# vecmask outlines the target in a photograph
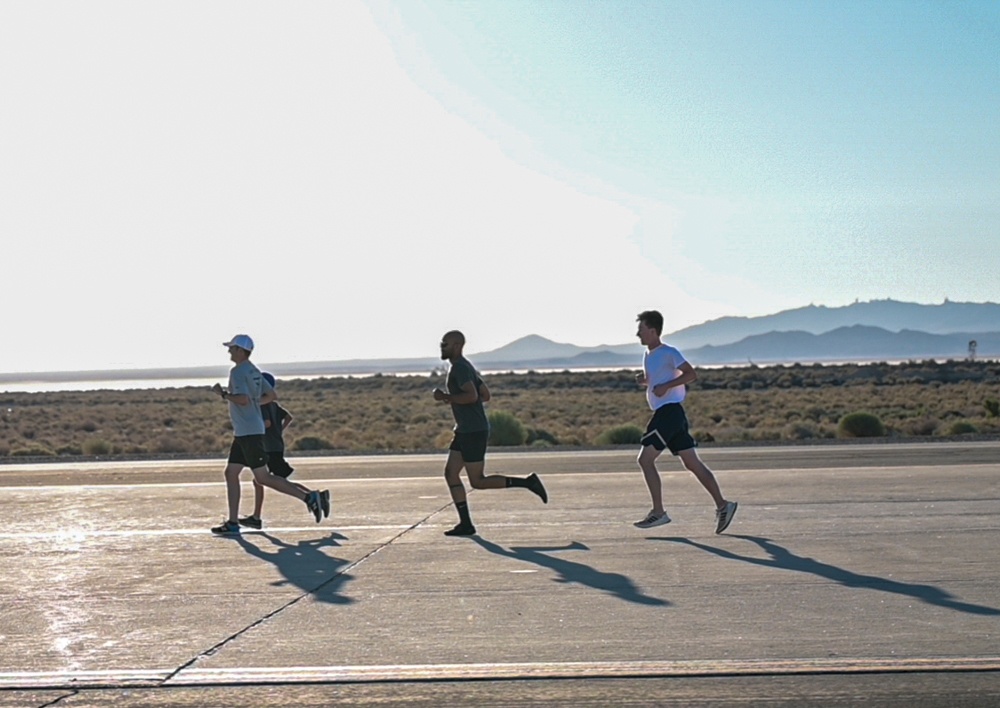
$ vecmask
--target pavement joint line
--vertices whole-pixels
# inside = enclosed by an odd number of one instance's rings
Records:
[[[827,675],[1000,672],[1000,656],[983,657],[786,659],[548,662],[292,667],[162,670],[110,670],[51,672],[18,672],[0,673],[0,690],[52,690],[170,688],[226,686],[439,682],[538,680],[574,680],[604,678],[699,678],[751,676]]]
[[[346,565],[329,578],[310,590],[304,592],[263,616],[257,620],[220,641],[170,672],[161,682],[166,683],[182,672],[186,672],[199,661],[215,654],[228,644],[247,632],[259,626],[289,608],[297,604],[305,598],[315,594],[350,571],[355,569],[368,560],[406,534],[447,508],[451,504],[445,504],[421,519],[405,528],[383,543],[377,546],[356,560]]]

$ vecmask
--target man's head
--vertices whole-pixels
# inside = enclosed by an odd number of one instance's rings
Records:
[[[237,363],[247,360],[250,356],[254,347],[254,343],[250,336],[243,334],[238,334],[229,341],[223,343],[229,350],[231,360]]]
[[[445,359],[454,360],[461,356],[465,342],[465,338],[461,331],[456,330],[452,330],[443,335],[440,343],[441,355],[441,359]]]
[[[655,310],[648,310],[640,313],[636,318],[638,322],[637,336],[642,344],[646,346],[659,343],[663,327],[663,317],[661,313]]]

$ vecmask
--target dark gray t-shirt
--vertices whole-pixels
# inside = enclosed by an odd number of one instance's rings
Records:
[[[452,411],[456,422],[455,431],[460,433],[489,431],[489,424],[482,401],[478,397],[478,391],[481,379],[472,364],[462,356],[450,366],[447,378],[448,394],[455,395],[462,393],[462,387],[468,382],[473,382],[477,393],[476,403],[461,405],[452,404]]]

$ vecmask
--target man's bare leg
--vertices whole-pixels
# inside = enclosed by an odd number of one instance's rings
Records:
[[[485,467],[485,461],[470,463],[465,463],[466,470],[471,486],[475,489],[499,489],[508,487],[507,476],[495,475],[486,476],[484,471]]]
[[[470,535],[475,533],[467,503],[467,497],[464,485],[461,478],[461,471],[466,464],[460,452],[455,450],[450,450],[445,469],[445,477],[450,494],[460,518],[459,524],[449,531],[445,532],[445,535],[457,536]]]
[[[241,464],[230,463],[226,466],[224,474],[227,490],[228,512],[228,521],[238,523],[238,518],[241,493],[240,474],[243,468]]]
[[[655,463],[661,452],[651,445],[646,445],[642,449],[637,459],[638,464],[642,470],[651,499],[653,512],[657,515],[662,515],[664,510],[661,479],[657,469]]]
[[[266,465],[252,470],[254,475],[255,480],[261,484],[298,499],[304,502],[311,491],[302,485],[295,485],[287,479],[273,474],[268,469]]]
[[[259,520],[262,516],[262,511],[264,496],[264,486],[255,478],[253,479],[254,491],[254,508],[253,517]]]
[[[712,497],[715,503],[716,509],[723,508],[726,503],[713,472],[708,468],[700,458],[695,447],[678,452],[678,456],[686,468],[693,473],[701,484]]]

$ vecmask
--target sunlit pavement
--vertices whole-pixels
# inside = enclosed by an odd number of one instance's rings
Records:
[[[792,699],[800,704],[996,705],[1000,700],[1000,443],[706,448],[702,457],[717,471],[724,493],[741,504],[729,532],[715,536],[711,499],[673,458],[661,463],[671,524],[642,531],[631,526],[650,508],[634,451],[491,453],[486,470],[520,476],[538,471],[549,491],[548,506],[525,489],[475,491],[469,498],[478,537],[446,538],[441,533],[457,521],[442,475],[444,455],[293,459],[297,481],[333,493],[332,517],[317,525],[301,503],[269,491],[263,529],[234,539],[214,537],[207,529],[224,518],[223,461],[1,465],[0,706],[251,705],[564,705],[763,704]],[[243,509],[250,510],[253,490],[245,473]]]

